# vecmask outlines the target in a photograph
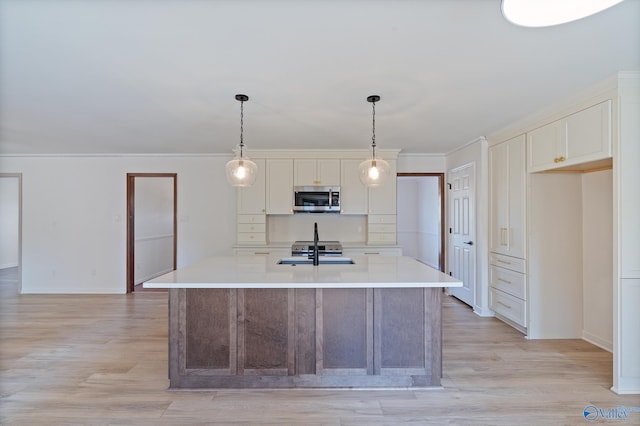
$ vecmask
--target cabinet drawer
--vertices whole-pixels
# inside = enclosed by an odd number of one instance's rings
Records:
[[[277,255],[283,257],[289,256],[291,254],[290,250],[281,249],[259,248],[253,247],[251,248],[236,248],[234,251],[235,254],[239,256],[262,256]]]
[[[369,225],[374,224],[396,224],[396,215],[368,215],[368,223]]]
[[[264,215],[242,215],[242,214],[237,216],[237,220],[239,224],[242,223],[266,223],[266,216]]]
[[[519,298],[526,300],[525,282],[526,282],[524,274],[508,270],[497,266],[491,265],[490,268],[490,286]]]
[[[368,244],[383,244],[387,245],[396,243],[396,233],[395,232],[391,233],[368,233]]]
[[[376,247],[367,248],[347,249],[343,249],[343,255],[347,257],[370,256],[402,256],[402,249],[399,247],[394,247],[374,246]]]
[[[490,253],[490,264],[515,271],[515,272],[526,273],[526,260],[496,253]]]
[[[249,232],[237,232],[237,242],[240,243],[262,243],[262,244],[266,243],[266,233],[262,232],[257,232],[253,233]]]
[[[263,223],[238,223],[237,226],[237,231],[240,233],[264,233],[267,226]]]
[[[391,224],[387,224],[373,223],[374,224],[369,224],[368,229],[369,233],[395,233],[396,231],[396,225],[395,223]]]
[[[519,325],[526,328],[526,302],[524,301],[494,288],[491,288],[489,295],[490,308],[497,313]]]

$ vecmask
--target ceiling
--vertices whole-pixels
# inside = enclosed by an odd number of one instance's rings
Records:
[[[484,135],[488,135],[558,99],[619,71],[640,69],[640,0],[628,0],[595,16],[560,26],[534,29],[515,26],[503,19],[498,0],[0,0],[0,154],[230,153],[240,139],[240,105],[234,95],[241,92],[251,97],[244,105],[244,141],[250,149],[339,148],[366,148],[371,142],[371,105],[365,97],[377,93],[382,99],[376,105],[376,140],[379,148],[397,148],[410,153],[446,153]]]

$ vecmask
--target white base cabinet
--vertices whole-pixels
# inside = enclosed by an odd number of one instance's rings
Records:
[[[262,214],[249,215],[241,214],[237,216],[237,240],[239,244],[247,243],[254,244],[266,244],[267,237],[266,234],[266,216]]]
[[[370,256],[402,256],[402,248],[398,246],[359,246],[355,247],[343,247],[343,256],[347,257]]]
[[[368,244],[383,245],[395,245],[397,236],[397,227],[396,220],[397,216],[394,214],[386,214],[376,215],[370,214],[368,217]]]
[[[489,278],[490,293],[489,294],[489,306],[495,312],[498,317],[508,320],[513,326],[524,333],[526,333],[527,323],[527,301],[526,260],[492,253],[490,255]]]

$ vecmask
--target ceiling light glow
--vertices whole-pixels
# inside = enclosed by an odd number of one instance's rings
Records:
[[[502,0],[502,12],[505,18],[516,25],[528,27],[543,27],[557,25],[573,21],[595,14],[622,2],[624,0]]]

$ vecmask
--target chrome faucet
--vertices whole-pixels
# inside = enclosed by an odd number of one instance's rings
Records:
[[[318,228],[317,223],[318,222],[314,223],[314,233],[313,254],[313,265],[315,266],[319,265],[319,261],[318,236]]]

